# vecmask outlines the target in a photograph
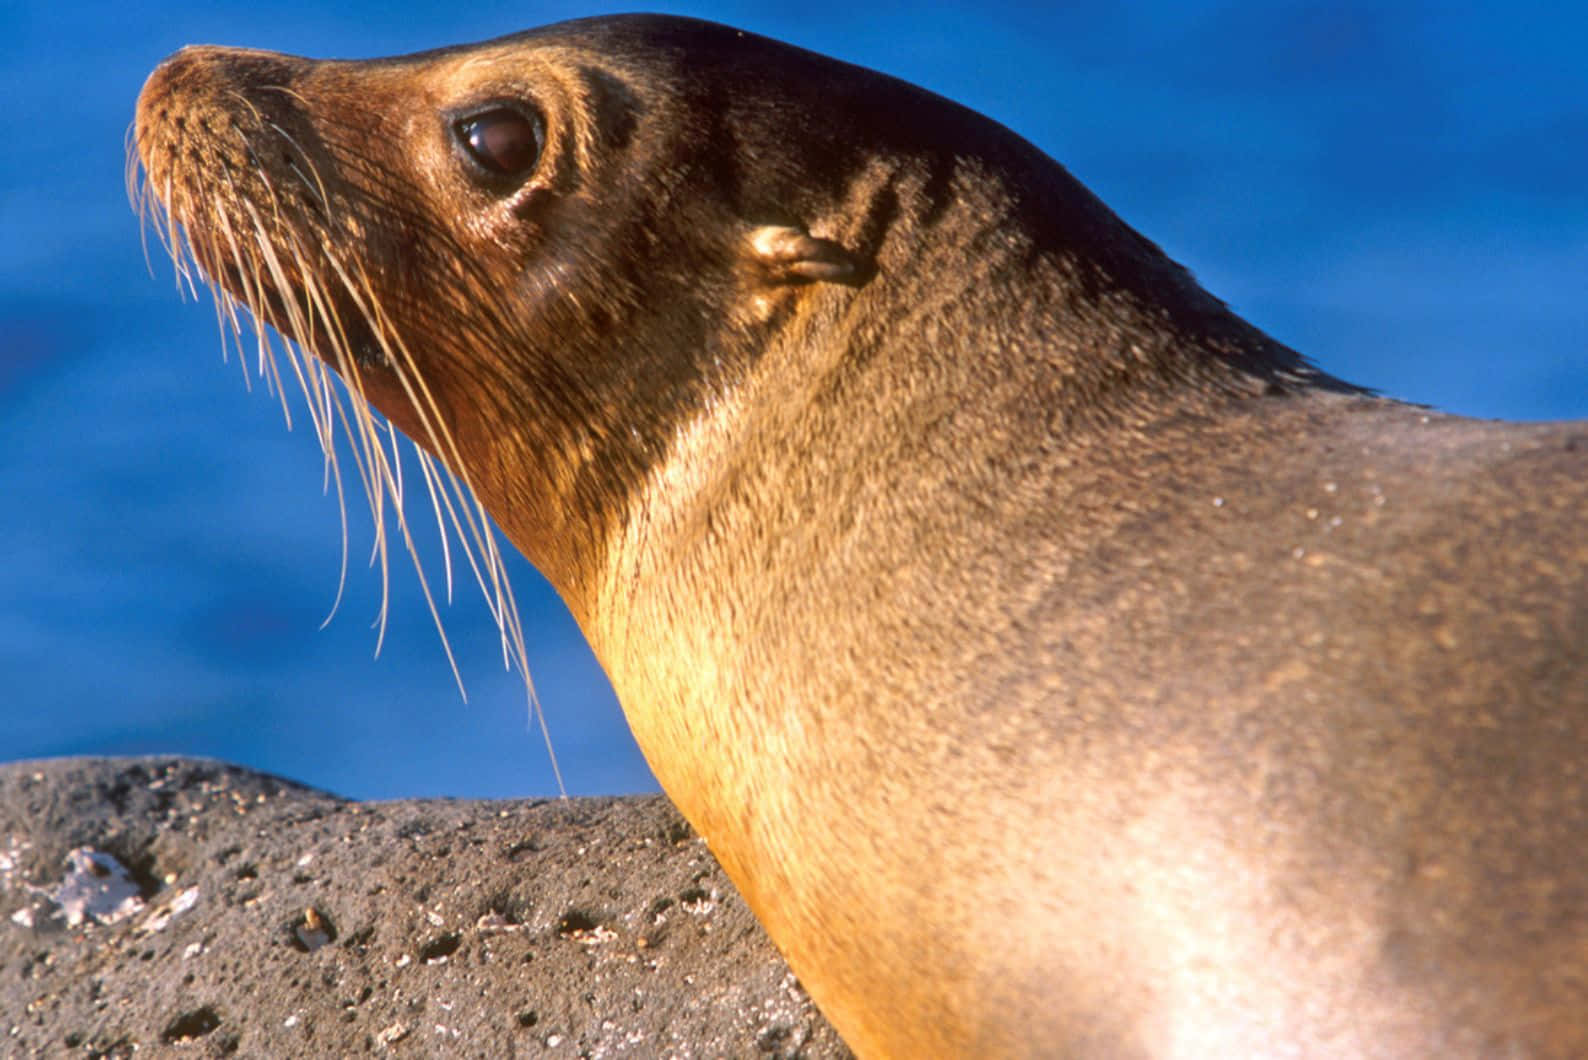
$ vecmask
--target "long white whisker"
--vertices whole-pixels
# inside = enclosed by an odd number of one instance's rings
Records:
[[[444,513],[445,500],[440,491],[436,469],[430,457],[418,444],[414,442],[414,450],[436,519],[439,543],[442,551],[442,563],[445,574],[446,600],[449,606],[453,603],[454,584],[450,540]]]
[[[529,709],[546,745],[559,793],[567,793],[542,706],[529,673],[526,639],[493,523],[472,487],[457,437],[361,262],[339,254],[335,198],[312,154],[285,128],[240,94],[233,100],[248,112],[254,127],[288,145],[286,168],[273,175],[245,133],[244,148],[254,167],[244,175],[257,186],[245,191],[235,170],[217,166],[223,185],[200,192],[163,166],[152,182],[129,149],[125,180],[130,203],[138,214],[146,262],[149,229],[171,257],[178,293],[197,298],[200,286],[212,292],[223,357],[235,347],[247,386],[256,372],[280,404],[289,429],[294,421],[285,378],[295,379],[324,460],[322,490],[335,489],[342,539],[336,597],[324,622],[330,622],[345,596],[351,536],[340,440],[344,437],[373,521],[369,564],[380,568],[381,590],[375,652],[383,648],[391,606],[389,506],[404,550],[408,553],[461,697],[468,693],[406,513],[407,493],[400,435],[370,402],[359,366],[377,351],[416,418],[415,455],[436,523],[442,566],[442,600],[450,606],[456,590],[454,556],[461,553],[498,629],[504,663],[523,677]],[[314,342],[316,357],[289,336]],[[245,355],[245,336],[252,330],[255,349]]]

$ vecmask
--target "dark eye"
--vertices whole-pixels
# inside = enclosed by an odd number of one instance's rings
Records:
[[[524,177],[535,168],[544,145],[544,124],[538,116],[531,116],[513,107],[496,105],[462,118],[454,123],[453,130],[460,144],[472,160],[490,174],[502,177]]]

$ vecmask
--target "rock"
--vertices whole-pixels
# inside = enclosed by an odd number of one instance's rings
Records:
[[[324,1056],[848,1056],[836,1035],[817,1013],[700,840],[661,796],[543,801],[415,800],[364,804],[219,762],[179,758],[51,760],[0,765],[0,1053],[129,1057],[181,1045],[183,1056]]]

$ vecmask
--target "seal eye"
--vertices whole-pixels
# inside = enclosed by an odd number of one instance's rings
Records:
[[[538,161],[544,145],[544,125],[538,115],[532,117],[513,107],[494,105],[455,121],[453,127],[454,135],[471,160],[488,173],[497,177],[522,177],[532,171]]]

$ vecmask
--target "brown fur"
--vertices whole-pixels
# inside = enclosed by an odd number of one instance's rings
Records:
[[[662,786],[701,831],[822,1008],[862,1055],[1580,1055],[1588,1050],[1588,426],[1473,423],[1374,398],[1325,376],[1233,315],[1045,156],[994,123],[897,81],[717,26],[663,17],[579,21],[468,48],[371,63],[321,63],[262,53],[190,48],[157,69],[140,98],[137,137],[147,181],[208,278],[319,355],[462,479],[559,590],[593,643]],[[448,131],[460,108],[507,97],[545,115],[545,152],[523,184],[486,186],[465,165]]]

